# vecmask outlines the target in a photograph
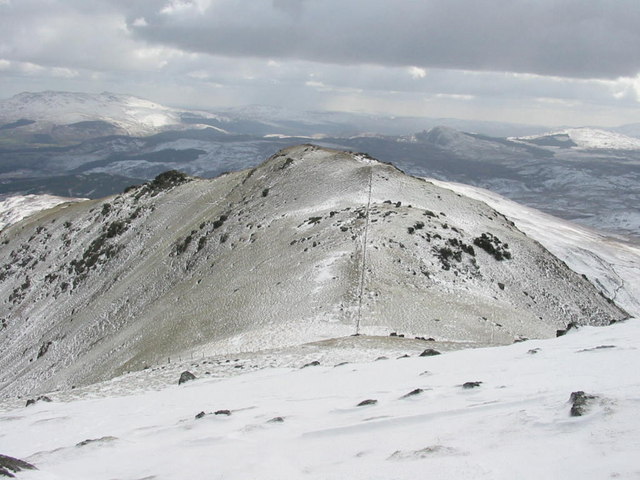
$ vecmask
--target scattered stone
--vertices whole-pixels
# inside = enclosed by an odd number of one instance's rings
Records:
[[[531,354],[537,354],[540,350],[540,348],[533,348],[535,349],[531,349],[526,353]]]
[[[200,419],[204,417],[206,415],[204,411],[202,411],[196,415],[195,418],[196,419]]]
[[[524,342],[530,340],[527,337],[519,336],[516,338],[515,338],[513,343],[519,343]]]
[[[440,455],[459,455],[462,453],[453,448],[440,445],[433,445],[419,450],[411,451],[396,451],[386,459],[390,461],[404,461],[422,459]]]
[[[396,337],[398,336],[397,332],[392,332],[388,335],[392,337]]]
[[[26,403],[26,407],[27,407],[41,401],[43,402],[47,402],[48,403],[53,401],[48,397],[46,396],[40,396],[35,399],[28,399]]]
[[[410,355],[406,354],[403,355],[399,357],[398,358],[398,359],[409,358],[410,358]]]
[[[343,361],[345,362],[341,362],[335,365],[334,368],[337,367],[343,366],[349,364],[349,362]]]
[[[434,349],[428,348],[430,349],[425,349],[420,355],[420,357],[425,357],[439,355],[442,353]]]
[[[605,349],[618,348],[614,345],[600,345],[595,347],[583,349],[578,351],[579,352],[586,352],[600,350]]]
[[[109,436],[105,436],[100,438],[94,439],[87,439],[76,444],[76,447],[83,447],[90,444],[97,443],[104,443],[111,442],[117,440],[117,437]]]
[[[384,356],[380,356],[375,359],[375,361],[388,360],[388,357]]]
[[[283,423],[284,421],[284,417],[278,416],[279,417],[275,417],[267,421],[267,423]]]
[[[35,466],[25,461],[8,456],[0,454],[0,476],[4,476],[12,478],[16,477],[12,474],[24,470],[38,470]]]
[[[587,394],[583,391],[576,391],[571,393],[569,401],[573,404],[570,411],[570,416],[581,416],[585,414],[588,408],[593,401],[597,399],[597,396]]]
[[[185,371],[181,373],[178,384],[182,384],[189,381],[197,379],[196,378],[196,376],[192,373],[188,371]]]
[[[484,382],[480,381],[468,381],[470,382],[466,382],[461,386],[465,389],[469,389],[478,387]]]
[[[319,366],[320,364],[320,362],[318,361],[313,361],[311,362],[306,364],[301,367],[301,368],[305,368],[315,366]]]
[[[376,399],[366,399],[357,404],[358,407],[372,405],[378,404]]]
[[[218,410],[213,413],[216,415],[222,415],[229,416],[231,415],[231,411],[226,409],[221,409],[223,410]]]
[[[401,398],[407,398],[421,394],[424,390],[420,388],[417,388],[402,396]]]

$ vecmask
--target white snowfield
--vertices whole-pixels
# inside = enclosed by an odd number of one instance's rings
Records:
[[[589,150],[593,149],[598,150],[640,150],[640,139],[605,130],[590,128],[572,128],[550,132],[545,134],[512,138],[510,140],[522,141],[543,139],[547,137],[554,137],[558,142],[565,138],[567,142],[571,141],[577,145],[575,148]]]
[[[16,474],[19,480],[202,479],[354,479],[373,480],[429,478],[436,479],[568,479],[639,478],[640,470],[636,455],[640,448],[640,381],[638,377],[640,322],[634,319],[608,327],[584,327],[557,339],[528,341],[509,346],[451,352],[433,357],[394,358],[335,366],[329,360],[316,367],[266,369],[225,378],[205,377],[177,386],[178,368],[163,389],[130,394],[124,380],[119,381],[119,391],[112,390],[110,382],[79,393],[75,399],[51,395],[52,403],[39,402],[29,407],[4,407],[0,415],[0,452],[32,463],[40,470]],[[571,416],[570,394],[582,390],[588,398],[583,416]],[[357,407],[364,400],[377,400],[375,404]],[[477,387],[463,388],[466,382],[481,382]],[[151,383],[154,372],[143,373]]]

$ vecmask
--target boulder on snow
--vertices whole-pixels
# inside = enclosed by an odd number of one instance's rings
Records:
[[[420,357],[424,357],[431,356],[439,355],[442,353],[434,349],[428,348],[430,349],[425,349],[420,355]]]
[[[592,402],[597,399],[597,396],[587,394],[583,391],[576,391],[571,393],[569,401],[572,403],[570,414],[572,416],[581,416],[585,414],[589,407]]]
[[[305,368],[315,366],[319,366],[320,364],[320,362],[318,361],[312,361],[302,366],[301,368]]]
[[[28,399],[25,406],[28,406],[26,407],[33,405],[38,402],[42,401],[43,402],[52,402],[52,401],[49,397],[45,396],[40,396],[35,399]]]
[[[179,385],[189,381],[197,379],[196,378],[196,376],[192,373],[188,371],[185,371],[181,373],[178,383]]]
[[[358,407],[372,405],[378,404],[376,399],[366,399],[357,404]]]
[[[419,388],[417,388],[402,396],[401,398],[407,398],[421,394],[423,391],[423,389]]]
[[[470,389],[479,387],[483,382],[481,381],[468,381],[470,382],[466,382],[461,386],[465,389]]]
[[[36,470],[37,468],[33,465],[29,463],[22,460],[0,454],[0,476],[5,476],[11,478],[15,478],[14,473],[24,470]]]

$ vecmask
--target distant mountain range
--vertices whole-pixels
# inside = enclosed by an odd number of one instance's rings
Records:
[[[169,169],[178,169],[191,175],[214,177],[226,172],[254,166],[284,147],[311,141],[325,147],[367,152],[412,174],[466,183],[490,189],[522,203],[589,226],[621,234],[640,235],[640,140],[609,130],[585,128],[550,131],[544,127],[521,132],[517,126],[482,124],[489,131],[505,131],[504,136],[465,132],[445,125],[425,127],[434,120],[422,119],[423,130],[406,130],[421,125],[415,120],[321,112],[297,113],[275,108],[249,107],[214,113],[173,109],[132,97],[105,93],[100,95],[43,92],[38,94],[22,94],[0,104],[0,195],[39,194],[97,198],[122,191],[127,186],[144,182]]]

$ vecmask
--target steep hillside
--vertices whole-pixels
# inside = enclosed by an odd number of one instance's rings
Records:
[[[161,175],[152,182],[113,198],[83,202],[42,212],[5,230],[0,237],[0,293],[2,300],[0,339],[0,396],[94,382],[193,352],[204,355],[282,347],[355,334],[388,336],[392,331],[451,343],[507,344],[522,338],[551,337],[570,322],[604,326],[627,315],[598,294],[591,284],[514,227],[505,217],[483,204],[411,176],[363,155],[344,153],[306,145],[283,150],[256,168],[207,180],[192,179],[176,173]]]

